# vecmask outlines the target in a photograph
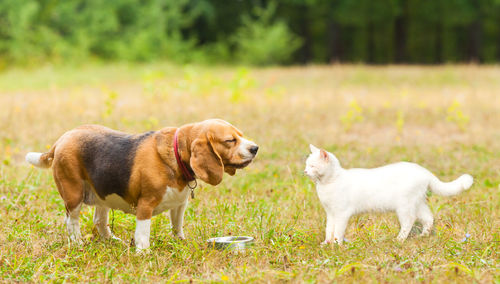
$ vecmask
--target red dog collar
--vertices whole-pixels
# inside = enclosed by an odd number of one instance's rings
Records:
[[[178,165],[184,177],[188,182],[188,186],[193,190],[196,186],[196,180],[187,168],[185,164],[181,161],[180,156],[178,150],[178,136],[179,128],[175,131],[174,138],[174,143],[173,141],[174,152],[176,159]],[[195,184],[192,188],[189,184],[189,182],[194,180]]]

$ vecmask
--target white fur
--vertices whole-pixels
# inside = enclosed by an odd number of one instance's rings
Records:
[[[255,146],[257,146],[257,144],[249,140],[242,137],[240,137],[240,141],[239,150],[238,150],[240,154],[244,159],[251,160],[256,156],[250,152],[250,149]]]
[[[186,187],[184,190],[180,191],[177,189],[168,187],[164,195],[160,204],[153,210],[153,215],[156,215],[166,210],[170,210],[170,217],[172,226],[173,234],[181,239],[185,239],[182,226],[183,226],[183,221],[184,213],[188,203],[188,198],[190,191],[190,189]]]
[[[139,220],[137,218],[136,223],[136,228],[134,237],[135,241],[135,245],[138,251],[145,250],[143,249],[148,249],[150,245],[150,233],[151,219]]]
[[[93,220],[93,222],[97,229],[100,236],[105,239],[111,238],[113,236],[111,231],[108,225],[109,212],[109,208],[96,205]]]
[[[167,210],[170,210],[170,217],[172,225],[173,234],[179,238],[184,239],[183,227],[183,221],[184,213],[188,203],[189,190],[187,187],[180,191],[175,188],[167,187],[160,203],[153,211],[153,216],[161,213]],[[136,210],[126,202],[119,196],[115,194],[110,194],[104,199],[97,198],[96,212],[94,216],[94,222],[100,234],[103,238],[107,238],[114,237],[107,226],[109,208],[118,209],[128,213],[136,214]],[[150,244],[149,238],[150,236],[150,227],[151,219],[146,220],[137,220],[135,235],[135,244],[139,252],[140,251],[149,248]]]
[[[34,152],[30,152],[26,154],[25,159],[27,162],[37,167],[41,167],[40,161],[40,157],[41,157],[43,153]]]
[[[167,187],[162,199],[158,206],[153,211],[153,216],[170,209],[170,216],[173,234],[179,238],[184,239],[183,227],[183,221],[184,213],[188,203],[189,191],[187,187],[180,191],[175,188]],[[102,238],[107,239],[111,238],[120,240],[113,235],[108,225],[109,208],[121,210],[127,213],[135,214],[137,210],[116,194],[107,195],[104,200],[95,195],[96,207],[93,220],[99,234]],[[79,241],[81,238],[79,223],[79,214],[81,207],[81,203],[77,208],[68,214],[65,221],[70,237],[71,241]],[[149,227],[143,222],[148,221],[150,225],[150,220],[138,220],[135,236],[135,243],[139,251],[149,247]]]
[[[69,212],[67,212],[67,215],[65,221],[70,239],[72,241],[77,242],[81,242],[81,238],[82,238],[80,230],[79,221],[79,215],[81,207],[80,203],[73,211]]]
[[[311,153],[306,162],[305,174],[309,176],[316,184],[317,194],[327,214],[326,236],[324,243],[332,242],[332,233],[334,242],[342,243],[345,231],[349,218],[355,214],[370,211],[396,211],[401,227],[398,239],[402,241],[406,239],[415,221],[419,220],[423,226],[422,236],[430,233],[433,222],[433,216],[426,202],[426,193],[429,187],[432,192],[442,195],[454,195],[469,188],[473,182],[472,176],[466,174],[451,182],[442,182],[428,170],[414,163],[401,162],[372,169],[343,169],[338,160],[334,155],[310,145]]]
[[[167,210],[177,208],[187,203],[188,198],[190,190],[187,187],[181,191],[175,188],[167,187],[161,201],[158,205],[153,211],[153,216],[157,215]],[[101,199],[97,196],[96,203],[101,206],[113,209],[117,209],[126,212],[124,213],[136,214],[136,209],[126,202],[123,198],[116,194],[109,194],[105,199]]]
[[[101,199],[98,195],[96,195],[97,199],[96,200],[97,205],[107,208],[120,210],[126,213],[135,214],[137,210],[133,207],[120,196],[117,194],[110,194],[105,197],[105,199]]]
[[[170,210],[170,218],[172,225],[172,230],[174,234],[175,235],[179,238],[181,239],[185,239],[185,237],[183,231],[183,220],[184,214],[187,204],[187,202],[178,207]]]
[[[181,192],[177,188],[167,187],[161,201],[158,205],[153,211],[153,216],[161,213],[167,210],[175,209],[187,204],[190,191],[189,187],[185,187]]]

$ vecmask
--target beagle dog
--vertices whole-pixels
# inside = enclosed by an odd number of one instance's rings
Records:
[[[71,240],[80,241],[79,213],[83,203],[96,207],[93,220],[101,237],[106,238],[114,237],[108,226],[108,213],[110,209],[117,209],[136,215],[135,245],[138,250],[147,249],[149,245],[151,217],[169,209],[174,235],[184,240],[182,225],[191,185],[198,178],[211,185],[218,185],[222,180],[224,172],[234,176],[236,170],[246,167],[256,156],[259,146],[243,137],[243,133],[228,122],[218,119],[210,119],[201,122],[184,125],[180,127],[167,127],[160,130],[134,135],[128,134],[97,125],[84,125],[69,131],[62,135],[46,153],[29,152],[25,159],[34,166],[45,168],[52,167],[54,179],[66,209],[66,225]]]

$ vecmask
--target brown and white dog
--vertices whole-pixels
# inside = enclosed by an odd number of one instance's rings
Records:
[[[79,224],[79,213],[83,203],[96,207],[93,220],[102,238],[114,238],[108,226],[108,214],[110,209],[117,209],[136,215],[135,245],[138,250],[149,248],[151,217],[169,209],[174,234],[180,238],[184,238],[182,226],[189,193],[187,174],[213,185],[221,183],[224,171],[233,176],[237,170],[246,167],[256,156],[258,149],[256,144],[244,138],[242,132],[226,121],[218,119],[211,119],[197,123],[189,124],[179,127],[167,127],[158,131],[135,135],[128,134],[97,125],[87,125],[76,128],[67,132],[58,139],[47,153],[28,153],[25,160],[38,167],[47,168],[52,167],[54,179],[60,194],[64,201],[67,214],[66,221],[67,229],[71,239],[77,241],[81,239]],[[177,147],[178,161],[173,147]]]

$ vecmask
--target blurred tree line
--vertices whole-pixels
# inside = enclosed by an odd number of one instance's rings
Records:
[[[257,65],[298,63],[359,62],[380,64],[393,63],[494,62],[500,61],[500,0],[284,0],[280,1],[250,0],[0,0],[0,66],[15,64],[34,64],[46,62],[77,62],[90,59],[144,61],[164,59],[180,62],[220,62],[225,63],[240,62]]]

